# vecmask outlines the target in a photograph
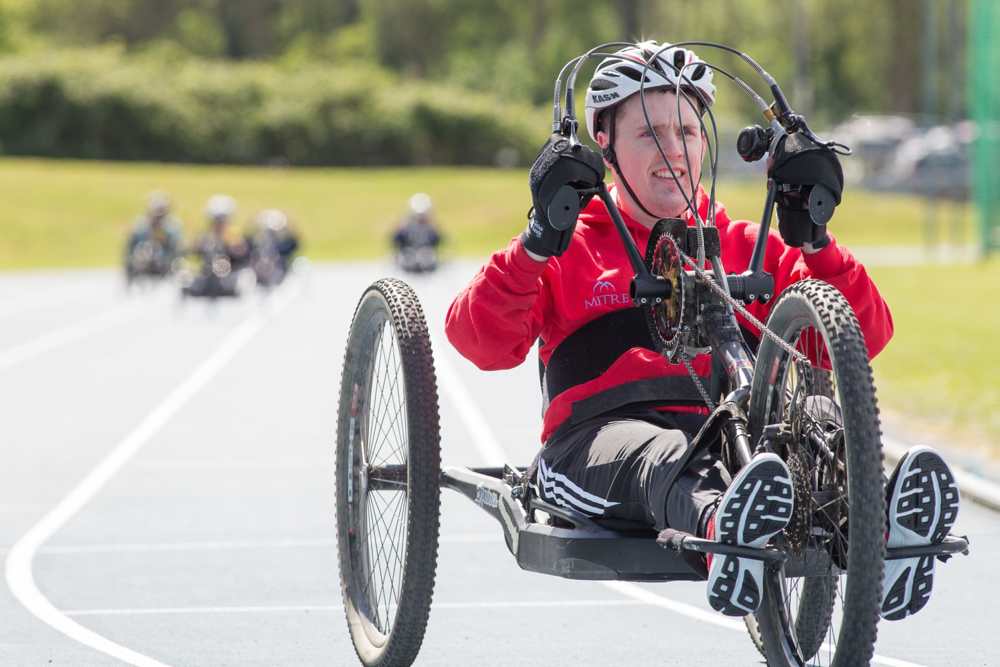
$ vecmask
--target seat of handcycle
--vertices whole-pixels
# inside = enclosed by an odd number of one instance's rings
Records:
[[[702,560],[695,554],[670,552],[656,543],[657,531],[647,523],[615,518],[590,518],[575,510],[545,502],[533,490],[527,504],[534,518],[519,534],[515,553],[519,566],[527,570],[574,579],[648,581],[703,580],[707,574]],[[541,522],[537,512],[544,512],[546,520]]]
[[[645,581],[705,580],[707,573],[703,559],[692,551],[673,552],[657,544],[657,532],[644,523],[617,519],[593,519],[571,508],[550,504],[541,498],[535,485],[522,483],[531,479],[530,468],[507,466],[474,469],[449,467],[442,468],[442,485],[465,495],[498,521],[503,528],[506,545],[522,569],[571,579]]]
[[[612,517],[588,517],[569,508],[554,505],[534,496],[530,501],[531,508],[544,512],[548,515],[548,524],[552,526],[566,529],[596,527],[620,534],[624,537],[645,538],[655,538],[658,533],[653,526],[645,522]]]

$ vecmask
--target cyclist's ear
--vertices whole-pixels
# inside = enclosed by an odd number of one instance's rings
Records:
[[[599,130],[596,134],[596,138],[598,145],[601,150],[601,154],[606,166],[610,168],[614,160],[614,152],[609,148],[610,140],[609,134],[603,130]]]
[[[607,148],[609,141],[609,137],[608,133],[603,130],[598,130],[596,134],[596,140],[599,147],[603,152]]]

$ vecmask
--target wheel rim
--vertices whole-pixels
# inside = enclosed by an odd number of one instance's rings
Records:
[[[387,642],[394,625],[403,588],[403,571],[408,538],[409,493],[408,482],[374,483],[380,469],[389,466],[405,470],[408,462],[408,422],[406,408],[405,381],[398,343],[391,325],[383,320],[374,327],[371,346],[373,352],[365,384],[355,386],[355,391],[367,395],[357,397],[368,403],[360,425],[361,446],[353,449],[351,481],[355,490],[354,517],[352,523],[356,528],[351,536],[351,562],[356,574],[356,593],[353,597],[366,634],[374,646],[382,646]]]

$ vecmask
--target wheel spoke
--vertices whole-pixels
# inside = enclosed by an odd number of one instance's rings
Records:
[[[401,382],[402,378],[402,372],[401,362],[398,355],[399,351],[398,345],[394,340],[391,349],[392,361],[394,370],[393,375],[393,384],[390,396],[393,400],[393,408],[396,416],[405,415],[404,396],[402,395],[405,390],[405,381]],[[393,453],[399,452],[404,447],[406,442],[405,435],[405,425],[406,421],[405,418],[401,420],[394,420],[393,425],[398,425],[395,431],[397,447]]]
[[[404,459],[405,443],[405,409],[400,389],[401,385],[402,367],[397,352],[397,345],[394,335],[389,332],[383,339],[384,345],[380,345],[381,358],[384,362],[378,385],[380,403],[378,445],[370,457],[373,464],[380,465],[391,460],[392,454],[398,454]],[[390,450],[384,459],[379,457],[388,442]],[[391,412],[391,420],[387,418],[386,411]],[[389,352],[382,352],[387,347]]]
[[[396,547],[396,541],[394,537],[398,536],[398,527],[394,530],[389,528],[390,525],[395,526],[399,523],[399,517],[405,513],[406,503],[398,501],[398,496],[403,495],[396,493],[397,497],[387,503],[386,510],[393,507],[391,516],[388,522],[384,521],[379,516],[378,520],[383,530],[381,544],[380,562],[383,566],[382,570],[383,580],[388,578],[388,586],[381,586],[379,599],[385,603],[386,619],[387,624],[392,620],[391,603],[393,599],[398,599],[398,595],[396,583],[396,572],[401,570],[403,562],[402,557]],[[387,542],[392,554],[385,547]],[[395,558],[394,563],[389,559]]]
[[[378,460],[378,455],[387,442],[391,440],[393,425],[399,414],[398,403],[392,401],[400,369],[397,364],[390,369],[392,362],[389,355],[395,357],[393,353],[396,345],[395,337],[390,328],[385,327],[379,345],[380,372],[378,381],[372,389],[378,388],[379,406],[380,406],[378,414],[379,436],[377,448],[372,452],[370,457],[372,461]],[[387,411],[394,411],[393,422],[387,422]]]
[[[369,388],[370,400],[370,410],[368,416],[368,438],[366,444],[369,461],[373,450],[373,446],[381,447],[382,416],[384,408],[382,393],[378,390],[383,384],[383,366],[380,362],[383,356],[382,335],[385,327],[384,323],[376,338],[376,347],[372,362],[371,381]],[[377,430],[374,434],[373,429]]]
[[[385,537],[383,533],[377,532],[378,548],[376,564],[376,568],[379,579],[375,589],[376,604],[378,609],[379,629],[384,633],[389,632],[388,621],[388,617],[383,617],[381,613],[383,608],[383,602],[387,595],[386,588],[384,584],[388,574],[388,564],[385,557]],[[375,521],[381,522],[377,514],[372,524],[372,531],[375,532]],[[377,504],[373,499],[372,504]]]
[[[388,576],[397,565],[401,565],[403,561],[399,551],[393,538],[399,531],[388,528],[391,525],[395,525],[401,515],[405,513],[406,502],[400,502],[399,498],[405,494],[393,493],[397,497],[380,507],[380,512],[375,519],[381,528],[380,535],[380,560],[385,566],[382,571],[383,576]],[[383,518],[384,515],[392,512],[387,523]],[[395,562],[390,562],[390,556],[395,557]],[[395,582],[390,576],[390,586]],[[387,544],[390,549],[385,549]]]
[[[400,503],[395,500],[388,502],[385,508],[385,512],[381,513],[377,518],[378,523],[384,531],[384,536],[391,536],[392,532],[389,528],[388,525],[393,523],[399,515],[402,509],[405,509],[406,503],[404,502]],[[401,557],[394,544],[390,540],[389,545],[392,549],[397,560],[401,561]],[[393,511],[388,523],[382,519],[382,515],[391,511]],[[394,494],[400,497],[404,494]],[[384,546],[385,541],[381,542]],[[391,506],[393,509],[389,510]]]
[[[374,397],[373,402],[375,406],[373,413],[375,417],[374,425],[377,430],[376,436],[373,440],[374,448],[369,447],[369,460],[374,460],[384,444],[385,440],[385,414],[387,403],[384,389],[386,382],[385,356],[384,333],[388,328],[383,328],[383,332],[378,339],[371,391]]]

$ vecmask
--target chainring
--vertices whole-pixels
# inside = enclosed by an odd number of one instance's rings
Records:
[[[671,285],[671,295],[658,303],[652,304],[647,311],[647,319],[652,337],[667,357],[675,360],[684,348],[689,326],[686,310],[688,305],[686,297],[688,277],[684,270],[678,246],[674,238],[669,234],[664,233],[655,240],[649,263],[649,268],[652,275],[663,279]]]

